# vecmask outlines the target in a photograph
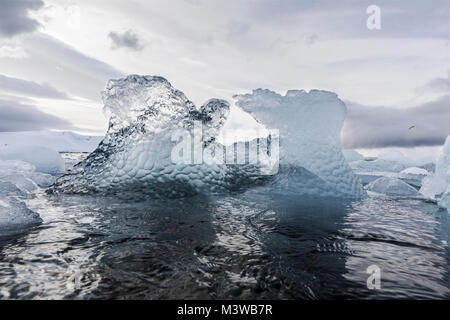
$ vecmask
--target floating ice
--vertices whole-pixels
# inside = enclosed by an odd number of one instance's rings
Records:
[[[420,191],[425,197],[433,199],[440,199],[448,187],[448,180],[447,182],[448,171],[450,168],[450,135],[446,140],[438,159],[436,165],[435,173],[430,175],[425,178],[422,183],[422,187]]]
[[[342,154],[340,142],[340,135],[347,109],[344,103],[339,99],[335,93],[316,90],[312,90],[308,93],[303,90],[290,90],[283,96],[269,90],[256,89],[252,94],[236,95],[237,105],[254,116],[255,119],[269,128],[278,129],[280,133],[280,173],[291,167],[303,167],[323,181],[327,187],[334,195],[356,197],[364,194],[360,181],[353,173]]]
[[[381,177],[367,185],[366,190],[374,192],[384,194],[391,196],[419,197],[418,191],[413,187],[399,179],[386,177]]]
[[[11,160],[4,161],[0,159],[0,233],[9,232],[18,229],[22,229],[42,222],[38,214],[28,209],[23,200],[34,198],[34,193],[38,187],[31,177],[38,173],[34,172],[34,166],[23,161]]]
[[[82,193],[101,192],[124,193],[128,191],[148,194],[157,197],[181,196],[202,192],[211,192],[231,190],[261,182],[274,181],[271,176],[264,176],[265,169],[271,169],[272,162],[260,161],[256,164],[223,164],[215,158],[223,146],[216,140],[231,109],[227,101],[213,99],[198,108],[164,78],[159,77],[131,75],[123,79],[110,80],[103,94],[106,115],[110,117],[108,132],[96,150],[82,162],[75,166],[71,172],[58,179],[48,192]],[[280,129],[282,144],[281,168],[285,174],[294,172],[289,168],[297,167],[315,178],[307,181],[320,181],[320,190],[326,190],[335,196],[358,197],[365,193],[343,157],[340,146],[340,132],[346,111],[345,105],[333,93],[317,91],[289,91],[285,98],[269,91],[262,95],[257,91],[250,95],[236,96],[239,105],[250,112],[260,107],[268,110],[262,114],[254,112],[258,119],[270,128]],[[194,162],[173,163],[173,156],[179,154],[171,137],[181,129],[195,130],[195,122],[201,122],[203,129],[203,146],[214,149],[215,155],[211,162],[196,162],[194,153]],[[267,139],[260,139],[234,144],[230,158],[249,160],[250,156],[243,153],[240,147],[248,144],[250,149],[265,150],[277,140],[272,133]],[[314,186],[310,185],[308,189],[313,190]],[[188,160],[193,160],[189,153]]]
[[[0,160],[20,160],[26,162],[35,166],[36,171],[49,174],[56,174],[64,172],[64,162],[62,158],[58,152],[53,150],[46,147],[36,146],[30,146],[22,147],[9,146],[5,147],[0,147]]]

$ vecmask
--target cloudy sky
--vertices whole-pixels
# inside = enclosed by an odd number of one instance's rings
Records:
[[[334,91],[346,102],[349,112],[343,131],[342,142],[345,147],[364,148],[431,146],[440,145],[450,132],[450,0],[425,1],[419,0],[380,1],[348,0],[339,1],[263,0],[152,0],[148,1],[94,0],[0,0],[0,131],[47,130],[70,130],[87,134],[104,135],[107,122],[103,115],[100,93],[108,79],[120,77],[130,73],[162,75],[198,105],[212,97],[229,99],[236,93],[244,93],[256,88],[266,88],[282,93],[289,89],[320,89]],[[369,5],[377,5],[380,9],[381,29],[368,29],[366,22],[370,15],[366,12]]]

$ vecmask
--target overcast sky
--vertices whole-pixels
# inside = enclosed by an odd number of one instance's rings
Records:
[[[334,91],[346,102],[349,112],[342,136],[343,146],[355,148],[406,147],[439,145],[450,132],[450,0],[363,1],[231,0],[124,1],[120,0],[0,0],[0,131],[38,130],[42,129],[71,130],[88,134],[104,134],[107,122],[103,115],[100,94],[108,79],[121,77],[129,73],[162,75],[198,105],[213,96],[230,100],[233,94],[247,92],[260,87],[283,93],[289,89],[320,89]],[[377,5],[381,10],[381,29],[368,30],[366,23],[369,16],[366,11],[369,5]]]

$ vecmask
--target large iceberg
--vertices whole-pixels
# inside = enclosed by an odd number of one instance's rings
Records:
[[[448,187],[447,177],[450,166],[450,135],[446,140],[436,163],[436,166],[434,174],[431,174],[424,179],[420,191],[425,197],[433,199],[437,199],[441,198],[446,191]]]
[[[318,91],[289,91],[285,98],[269,91],[256,91],[251,95],[236,96],[237,105],[250,112],[264,125],[280,131],[280,162],[273,160],[277,150],[278,135],[272,131],[268,136],[240,142],[226,147],[220,143],[218,138],[230,112],[230,104],[225,100],[211,99],[198,109],[182,92],[172,87],[163,77],[131,75],[125,78],[109,81],[103,95],[105,113],[110,119],[107,134],[96,150],[70,172],[58,179],[48,193],[83,193],[100,192],[125,194],[129,191],[142,193],[157,197],[183,196],[203,192],[221,192],[263,183],[267,185],[280,184],[279,175],[291,175],[297,172],[306,177],[303,187],[290,190],[299,193],[306,190],[320,190],[334,196],[359,197],[365,193],[343,157],[340,146],[340,132],[346,113],[346,106],[333,93]],[[180,143],[174,136],[189,141],[192,137],[185,130],[195,133],[198,129],[202,134],[201,145],[204,151],[203,158],[197,159],[195,140],[192,150],[190,145],[179,152]],[[258,162],[250,161],[254,150],[258,155]],[[184,161],[174,161],[174,156],[179,157]],[[321,184],[316,189],[310,183]],[[223,159],[236,160],[232,164]]]

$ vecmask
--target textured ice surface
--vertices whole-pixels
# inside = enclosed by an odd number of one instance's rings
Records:
[[[346,106],[334,93],[316,90],[312,90],[308,93],[303,90],[290,90],[283,96],[269,90],[257,89],[250,94],[236,95],[236,105],[253,115],[255,119],[270,129],[278,129],[280,133],[280,173],[289,172],[290,167],[302,167],[319,178],[330,192],[339,196],[360,196],[364,194],[360,181],[353,173],[342,153],[340,142],[340,133],[346,114]]]
[[[227,101],[213,99],[198,108],[164,78],[132,75],[122,79],[109,81],[103,96],[106,115],[110,117],[108,132],[98,148],[68,174],[59,179],[47,192],[83,193],[100,192],[124,193],[128,191],[144,193],[157,197],[180,196],[203,192],[220,192],[271,180],[278,187],[289,186],[283,178],[260,175],[270,165],[263,161],[257,165],[237,165],[221,164],[216,162],[196,164],[174,164],[171,159],[174,143],[171,139],[172,133],[180,129],[192,129],[196,120],[203,124],[203,137],[205,146],[219,148],[224,147],[216,141],[229,113],[230,107]],[[280,129],[282,143],[281,170],[280,175],[291,175],[295,172],[310,177],[306,181],[319,181],[318,186],[306,183],[296,184],[298,188],[291,191],[300,193],[318,190],[314,195],[320,195],[324,190],[335,196],[359,197],[365,193],[343,157],[340,146],[340,132],[347,108],[333,93],[319,91],[289,91],[285,98],[269,91],[258,90],[250,95],[236,96],[240,106],[253,113],[259,121],[270,128]],[[261,139],[248,142],[252,147],[261,149],[266,146]],[[242,155],[236,143],[236,158]],[[261,113],[254,110],[267,110]]]
[[[0,160],[20,160],[26,162],[35,166],[36,171],[49,174],[56,174],[64,172],[64,162],[62,158],[58,152],[46,147],[36,146],[26,146],[22,147],[8,146],[6,147],[0,147]]]
[[[420,195],[416,189],[400,179],[387,177],[381,177],[367,185],[366,190],[370,191],[393,196],[419,197]]]
[[[440,199],[448,187],[448,180],[447,182],[448,171],[450,168],[450,135],[446,140],[441,152],[436,163],[436,168],[434,173],[424,178],[420,191],[425,197],[435,199]]]

